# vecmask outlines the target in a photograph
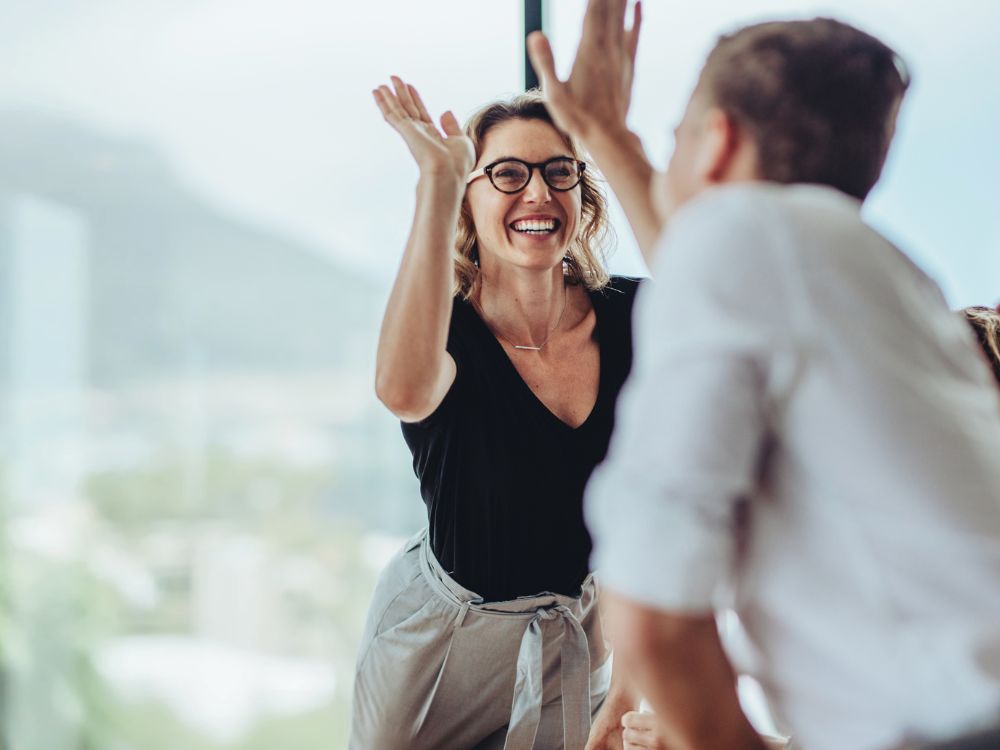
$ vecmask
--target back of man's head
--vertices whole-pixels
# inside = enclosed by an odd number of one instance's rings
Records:
[[[900,56],[881,41],[851,26],[832,19],[820,18],[806,21],[772,22],[749,26],[721,38],[708,57],[697,88],[746,132],[757,147],[762,178],[778,182],[827,184],[863,201],[879,177],[889,147],[899,104],[910,80]]]

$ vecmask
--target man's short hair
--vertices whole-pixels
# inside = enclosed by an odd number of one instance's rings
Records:
[[[877,181],[889,149],[897,107],[910,82],[903,60],[883,42],[845,23],[824,17],[806,21],[772,22],[749,26],[721,37],[707,59],[698,88],[745,130],[758,148],[763,178],[782,183],[815,183],[828,185],[863,200]]]

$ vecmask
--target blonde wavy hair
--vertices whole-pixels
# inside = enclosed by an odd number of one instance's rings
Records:
[[[991,366],[998,385],[1000,385],[1000,308],[995,310],[984,306],[972,306],[961,311],[964,317],[974,331],[988,362]]]
[[[589,290],[598,290],[607,285],[610,279],[606,266],[606,260],[614,239],[613,231],[608,220],[608,205],[607,200],[590,163],[580,182],[582,211],[580,227],[564,259],[564,272],[570,283],[583,285]],[[507,100],[499,100],[485,105],[470,117],[464,130],[474,144],[477,162],[481,155],[484,139],[491,129],[510,120],[540,120],[552,126],[560,136],[574,158],[582,160],[582,150],[573,138],[556,127],[538,90],[531,90]],[[478,296],[481,280],[478,262],[479,256],[478,239],[467,199],[463,199],[459,219],[454,259],[455,281],[455,292],[467,300]]]

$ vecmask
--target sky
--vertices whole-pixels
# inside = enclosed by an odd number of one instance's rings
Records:
[[[516,92],[521,84],[521,3],[514,0],[389,0],[379,3],[333,3],[323,0],[149,0],[36,0],[9,2],[0,7],[0,41],[13,64],[0,66],[0,106],[23,106],[64,115],[118,137],[152,143],[192,190],[216,207],[247,222],[295,237],[388,285],[396,269],[411,218],[417,171],[399,137],[381,120],[370,90],[396,72],[419,86],[433,114],[451,108],[462,118],[486,100]],[[669,154],[669,132],[679,117],[702,60],[717,34],[754,19],[825,14],[855,22],[895,46],[909,62],[915,77],[883,181],[866,207],[868,219],[910,254],[941,283],[953,305],[1000,300],[1000,221],[994,184],[1000,158],[993,139],[1000,130],[1000,55],[992,38],[1000,24],[1000,4],[992,0],[916,3],[899,0],[844,0],[828,4],[788,0],[706,0],[689,4],[648,0],[631,122],[659,166]],[[578,37],[585,0],[551,0],[546,18],[560,64],[567,68]],[[642,267],[621,215],[617,214],[620,246],[611,266],[617,272],[641,273]]]

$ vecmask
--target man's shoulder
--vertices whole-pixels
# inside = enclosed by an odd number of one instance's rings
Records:
[[[678,212],[677,219],[681,221],[708,216],[714,217],[717,222],[750,222],[762,219],[770,221],[808,217],[814,215],[835,213],[860,220],[860,201],[828,186],[811,184],[782,184],[766,181],[731,183],[710,188],[692,200]]]
[[[794,255],[796,266],[822,265],[835,256],[844,261],[857,260],[879,246],[886,252],[892,245],[862,220],[859,201],[827,186],[804,184],[788,185],[759,181],[721,186],[707,190],[682,208],[674,218],[663,240],[673,252],[698,254],[700,259],[691,262],[705,264],[733,264],[750,272],[756,267],[777,263],[788,265]]]
[[[661,238],[656,254],[653,277],[660,280],[665,273],[698,274],[700,270],[713,271],[724,267],[743,272],[769,264],[779,197],[767,184],[741,183],[710,188],[681,207],[671,219]]]

